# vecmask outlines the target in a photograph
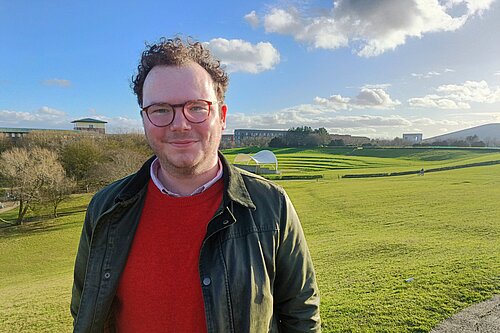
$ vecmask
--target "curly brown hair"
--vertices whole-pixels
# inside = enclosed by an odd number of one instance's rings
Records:
[[[229,78],[227,74],[221,67],[220,61],[214,58],[210,51],[200,43],[189,38],[184,42],[179,36],[172,39],[161,38],[158,43],[152,44],[146,44],[146,49],[142,54],[137,70],[137,75],[132,76],[131,87],[136,95],[138,100],[139,106],[143,107],[143,87],[146,77],[153,67],[161,65],[172,66],[181,66],[191,62],[197,63],[207,71],[213,80],[216,91],[215,92],[219,101],[224,101],[225,93],[227,89]]]

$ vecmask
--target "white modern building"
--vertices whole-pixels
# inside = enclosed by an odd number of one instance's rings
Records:
[[[414,143],[421,143],[423,138],[423,134],[421,133],[409,133],[407,134],[403,134],[403,139],[405,142]]]
[[[84,119],[75,120],[70,123],[74,123],[74,130],[85,131],[91,131],[100,133],[105,134],[105,124],[108,122],[104,121],[90,118],[82,118]]]

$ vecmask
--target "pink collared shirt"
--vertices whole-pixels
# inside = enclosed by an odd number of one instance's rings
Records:
[[[158,177],[158,173],[161,166],[158,157],[152,163],[150,168],[150,172],[151,178],[153,182],[162,193],[175,197],[182,197],[184,196],[179,194],[168,190],[161,182]],[[185,196],[192,196],[200,193],[208,189],[220,179],[222,178],[223,171],[222,164],[219,157],[218,162],[218,170],[216,175],[213,179],[199,187],[194,191],[190,194]]]

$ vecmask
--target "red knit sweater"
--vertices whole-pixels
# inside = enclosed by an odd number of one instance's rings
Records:
[[[177,198],[162,194],[152,181],[148,184],[148,190],[144,208],[117,291],[116,320],[118,332],[207,332],[198,265],[199,255],[208,223],[221,203],[224,183],[220,180],[207,190],[194,196]]]

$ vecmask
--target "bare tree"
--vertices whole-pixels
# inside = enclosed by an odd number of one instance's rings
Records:
[[[57,216],[57,210],[60,203],[67,198],[68,198],[73,191],[76,187],[76,182],[72,179],[67,177],[65,171],[60,163],[56,160],[57,163],[53,163],[47,166],[52,171],[50,176],[46,177],[40,190],[41,194],[40,199],[42,203],[47,203],[51,204],[52,208],[52,214],[55,219]]]
[[[30,172],[30,165],[32,164],[30,160],[30,155],[26,149],[14,148],[13,149],[6,151],[1,154],[1,167],[0,171],[7,180],[11,188],[12,195],[19,201],[18,217],[16,223],[20,224],[23,220],[26,213],[32,204],[37,194],[40,185],[36,183],[36,178],[33,172]]]
[[[107,152],[106,161],[97,165],[89,174],[89,178],[93,179],[93,185],[99,187],[103,186],[137,171],[148,157],[148,156],[141,152],[130,150],[123,148],[119,148]]]
[[[18,218],[16,224],[22,223],[28,210],[32,208],[34,204],[42,202],[46,199],[45,195],[49,195],[50,192],[65,192],[60,189],[69,184],[64,178],[66,178],[64,170],[58,160],[55,152],[43,148],[37,147],[29,149],[16,147],[2,153],[0,157],[1,164],[0,171],[7,180],[14,196],[19,202]],[[57,212],[57,206],[61,200],[61,195],[58,194],[57,202],[53,211]],[[54,198],[54,193],[49,196]]]

